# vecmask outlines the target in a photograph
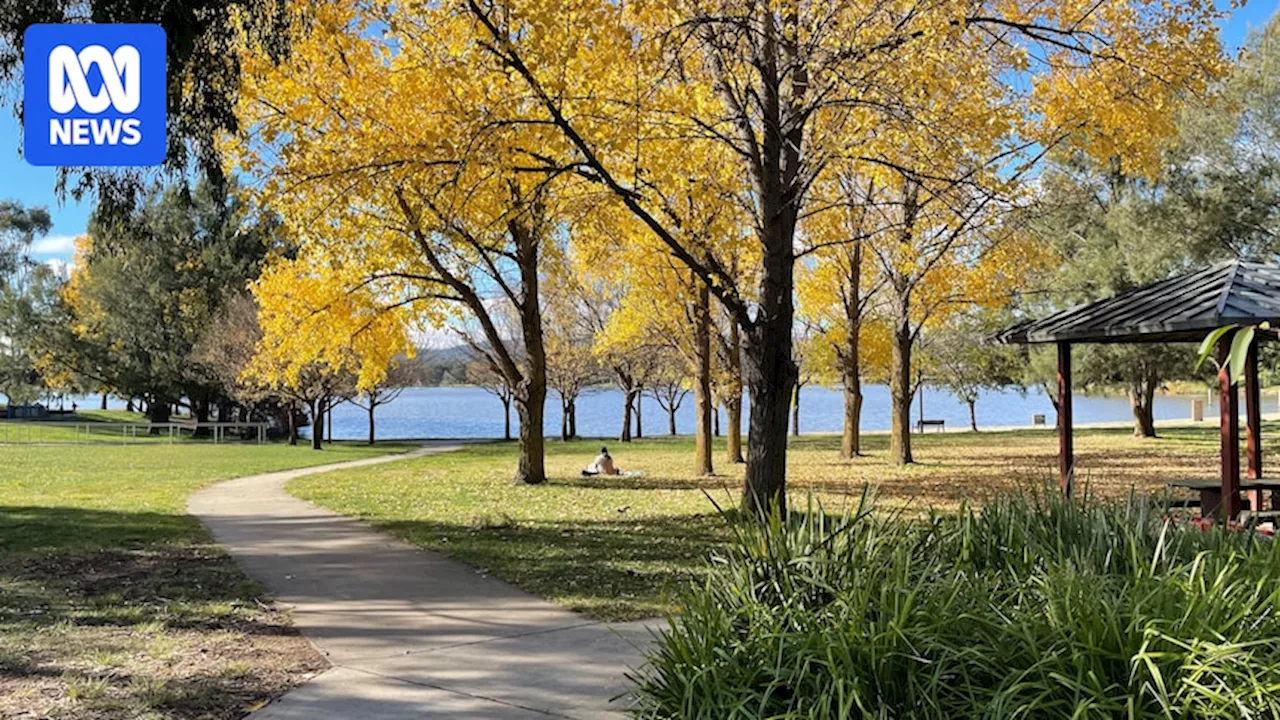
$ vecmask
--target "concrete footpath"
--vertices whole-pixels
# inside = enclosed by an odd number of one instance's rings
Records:
[[[294,623],[334,666],[283,698],[252,715],[254,720],[317,720],[437,718],[598,718],[618,716],[619,704],[610,700],[626,690],[625,672],[643,661],[641,650],[660,621],[608,624],[588,620],[440,555],[420,549],[285,493],[285,482],[307,474],[404,460],[404,454],[234,479],[208,488],[190,497],[187,511],[200,518],[243,569],[293,610]],[[442,444],[407,454],[413,456],[455,449]]]

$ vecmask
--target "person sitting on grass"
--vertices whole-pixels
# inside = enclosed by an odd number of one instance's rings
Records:
[[[615,476],[623,473],[615,466],[613,460],[606,447],[602,446],[599,454],[595,460],[582,472],[582,476],[609,475]]]

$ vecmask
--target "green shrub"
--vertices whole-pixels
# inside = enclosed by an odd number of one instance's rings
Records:
[[[865,497],[856,510],[835,516],[815,507],[764,523],[731,521],[737,540],[703,584],[685,594],[682,612],[656,642],[648,664],[634,676],[638,715],[659,718],[1056,718],[1061,717],[1204,718],[1280,717],[1280,621],[1277,617],[1280,553],[1274,541],[1252,532],[1204,529],[1168,521],[1161,510],[1141,501],[1068,504],[1052,493],[997,499],[981,508],[915,522],[873,511]]]

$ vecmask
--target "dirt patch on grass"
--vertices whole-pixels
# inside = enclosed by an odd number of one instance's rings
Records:
[[[34,554],[0,557],[0,718],[70,718],[94,720],[113,718],[234,719],[299,685],[327,666],[325,659],[292,627],[287,613],[264,598],[261,591],[216,546],[174,545],[127,551]]]

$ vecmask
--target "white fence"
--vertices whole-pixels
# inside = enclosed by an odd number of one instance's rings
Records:
[[[190,438],[199,438],[202,430],[206,432],[203,439],[211,439],[214,444],[250,440],[260,444],[266,441],[269,424],[264,422],[181,422],[159,423],[58,422],[18,421],[0,421],[0,444],[59,444],[176,442],[184,438],[184,432]]]

